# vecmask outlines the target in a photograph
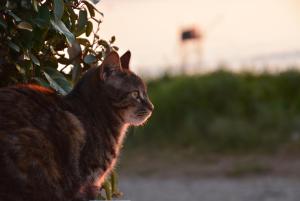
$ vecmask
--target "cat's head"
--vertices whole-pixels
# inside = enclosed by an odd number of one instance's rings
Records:
[[[131,55],[130,51],[127,51],[120,59],[119,54],[113,51],[105,58],[101,65],[99,69],[100,75],[100,79],[105,89],[105,91],[112,104],[116,109],[118,114],[124,122],[128,124],[137,126],[143,124],[151,115],[154,107],[149,98],[147,94],[147,89],[144,83],[141,78],[132,72],[129,68],[129,64]]]

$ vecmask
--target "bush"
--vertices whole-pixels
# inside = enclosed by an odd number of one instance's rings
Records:
[[[113,36],[109,43],[100,38],[98,34],[102,13],[95,8],[92,2],[84,0],[5,0],[0,2],[0,86],[4,86],[17,83],[27,83],[34,82],[47,87],[51,87],[63,94],[67,93],[82,74],[92,66],[97,64],[103,59],[104,55],[113,49],[118,49],[112,45],[115,39]],[[71,69],[70,72],[62,71],[66,69]],[[94,4],[99,1],[93,0]],[[86,39],[90,36],[91,40]]]
[[[142,128],[138,128],[134,130],[134,134],[129,135],[128,146],[150,146],[157,147],[190,149],[205,152],[233,153],[248,152],[272,152],[278,150],[286,144],[298,143],[298,135],[300,135],[300,73],[295,71],[290,71],[275,75],[266,73],[260,75],[256,75],[248,73],[237,74],[221,71],[204,75],[167,77],[149,82],[149,92],[155,106],[155,110],[149,122]]]

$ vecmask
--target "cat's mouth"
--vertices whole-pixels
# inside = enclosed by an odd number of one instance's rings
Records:
[[[153,112],[147,109],[140,110],[134,111],[132,107],[131,109],[127,110],[124,115],[124,120],[125,122],[131,124],[129,125],[139,126],[144,124],[148,120],[152,113]]]

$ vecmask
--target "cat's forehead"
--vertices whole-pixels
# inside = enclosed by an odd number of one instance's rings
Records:
[[[130,71],[125,71],[118,73],[117,78],[118,76],[119,81],[121,81],[120,83],[122,88],[127,88],[128,90],[137,89],[145,90],[146,88],[146,87],[144,83],[141,78],[132,72]]]

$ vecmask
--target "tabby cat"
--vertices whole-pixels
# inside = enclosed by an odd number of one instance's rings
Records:
[[[115,165],[126,130],[130,125],[137,126],[143,124],[150,116],[154,108],[147,95],[146,86],[140,78],[129,70],[130,52],[128,51],[120,58],[116,52],[112,52],[107,56],[99,67],[93,68],[86,72],[78,83],[68,95],[62,97],[49,89],[33,85],[23,85],[4,88],[0,89],[0,201],[63,201],[88,200],[95,199],[99,192],[99,188],[107,176]]]

